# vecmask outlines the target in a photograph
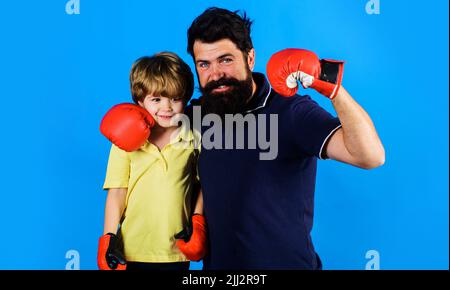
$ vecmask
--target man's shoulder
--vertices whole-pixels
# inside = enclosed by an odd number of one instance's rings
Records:
[[[299,110],[308,109],[312,107],[318,106],[317,102],[316,102],[308,95],[304,95],[296,94],[290,97],[285,97],[275,92],[273,99],[273,104],[279,104],[284,109],[297,111]]]
[[[190,107],[200,105],[201,101],[201,96],[200,98],[192,99],[191,98],[190,103],[187,107]]]
[[[185,111],[193,110],[193,107],[196,106],[200,106],[201,104],[201,96],[200,98],[192,99],[190,100],[189,104],[185,107]]]
[[[194,106],[200,106],[201,104],[201,100],[199,99],[191,99],[189,104],[185,107],[184,112],[187,116],[191,117],[193,113],[193,110]]]
[[[291,97],[288,98],[293,102],[291,103],[295,104],[306,103],[312,102],[316,103],[315,102],[309,95],[304,95],[296,94]]]

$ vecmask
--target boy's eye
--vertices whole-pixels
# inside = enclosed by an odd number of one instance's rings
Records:
[[[151,98],[150,101],[155,102],[159,102],[160,100],[160,98]]]
[[[174,97],[176,98],[172,98],[173,103],[174,102],[178,102],[182,100],[182,98],[180,97]]]

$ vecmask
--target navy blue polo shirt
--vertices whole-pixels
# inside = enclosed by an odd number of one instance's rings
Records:
[[[249,146],[249,126],[244,126],[245,145],[243,149],[229,149],[205,148],[203,139],[198,168],[204,201],[204,211],[208,228],[209,250],[203,261],[204,270],[230,269],[321,269],[321,262],[314,249],[310,234],[313,225],[314,199],[317,159],[321,157],[324,146],[332,133],[340,127],[339,119],[332,116],[308,96],[295,95],[289,98],[282,97],[273,90],[263,74],[253,73],[257,89],[242,116],[254,114],[257,128],[262,125],[266,125],[266,140],[275,137],[270,135],[270,114],[277,114],[278,145],[276,158],[262,161],[260,153],[270,150]],[[224,128],[222,139],[228,134],[236,137],[238,128]],[[202,139],[211,127],[202,127]]]

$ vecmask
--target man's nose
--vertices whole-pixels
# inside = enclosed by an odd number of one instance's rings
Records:
[[[213,64],[211,67],[211,71],[210,80],[214,81],[218,81],[220,79],[224,77],[224,72],[219,68],[217,64]]]

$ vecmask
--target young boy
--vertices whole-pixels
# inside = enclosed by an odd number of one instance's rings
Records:
[[[178,126],[177,117],[182,113],[193,92],[193,75],[188,65],[175,54],[164,51],[151,57],[142,57],[133,64],[130,75],[131,90],[134,104],[120,104],[111,109],[102,121],[101,130],[113,143],[110,153],[105,182],[103,188],[108,190],[105,211],[104,234],[99,240],[98,265],[100,269],[189,269],[189,259],[198,260],[205,254],[206,232],[201,192],[195,188],[198,151],[194,146],[194,139],[191,130],[183,130]],[[193,230],[183,230],[193,234],[184,241],[177,241],[175,236],[187,226],[193,226]],[[191,202],[197,195],[194,214],[191,218]]]

